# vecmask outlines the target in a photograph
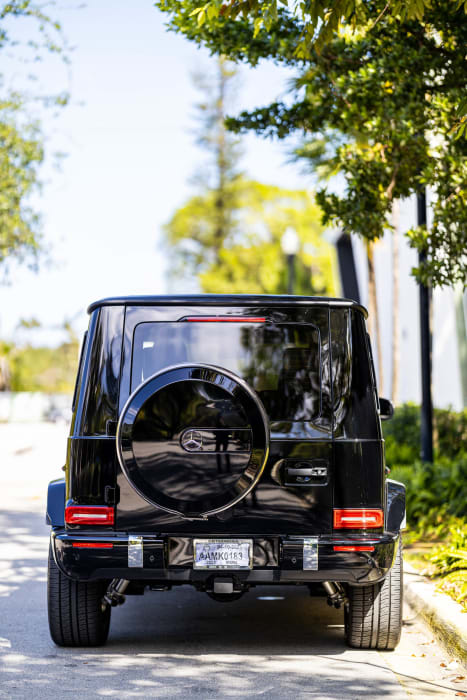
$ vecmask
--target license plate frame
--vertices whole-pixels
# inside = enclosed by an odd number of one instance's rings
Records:
[[[247,538],[235,539],[213,538],[193,539],[193,570],[251,570],[253,567],[253,540]]]
[[[303,569],[306,570],[315,571],[319,569],[318,537],[310,537],[304,539],[303,544]]]

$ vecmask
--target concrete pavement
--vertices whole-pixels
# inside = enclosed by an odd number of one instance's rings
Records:
[[[220,604],[186,587],[163,593],[148,593],[143,597],[129,597],[123,608],[114,609],[108,646],[86,650],[57,648],[49,639],[46,609],[46,568],[48,529],[44,522],[44,500],[48,478],[58,477],[64,459],[66,430],[59,426],[0,426],[0,698],[170,698],[189,697],[210,698],[361,698],[454,697],[456,693],[467,693],[467,682],[456,679],[463,673],[447,658],[418,620],[407,613],[402,641],[395,653],[349,650],[343,642],[343,614],[328,607],[324,600],[310,598],[302,587],[258,588],[234,603]]]

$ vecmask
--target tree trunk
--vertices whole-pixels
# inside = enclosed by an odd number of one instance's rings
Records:
[[[391,395],[392,401],[396,406],[399,402],[399,387],[400,365],[400,341],[399,343],[400,329],[399,300],[399,231],[400,215],[399,200],[393,200],[392,207],[392,223],[393,227],[392,242],[392,262],[393,284],[392,307],[392,376]]]
[[[375,274],[374,259],[374,241],[367,241],[366,247],[367,253],[368,277],[368,298],[369,322],[370,336],[376,344],[377,374],[378,372],[378,390],[382,395],[384,393],[383,357],[382,350],[380,328],[378,310],[378,305]]]
[[[217,212],[217,221],[215,229],[214,242],[214,247],[216,264],[220,264],[220,254],[227,233],[226,226],[226,186],[228,166],[227,144],[226,140],[225,113],[226,92],[230,74],[227,67],[227,62],[225,56],[220,56],[217,61],[218,73],[218,78],[216,104],[215,108],[216,112],[216,141],[215,145],[216,153],[217,180],[216,197],[215,205]]]

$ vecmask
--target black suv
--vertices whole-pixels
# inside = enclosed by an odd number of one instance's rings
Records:
[[[387,479],[380,419],[392,415],[391,403],[378,398],[364,308],[350,300],[310,297],[203,295],[113,298],[93,303],[79,366],[64,477],[49,484],[47,520],[51,527],[48,588],[49,624],[54,642],[67,647],[104,644],[108,635],[111,607],[146,589],[162,592],[186,583],[220,601],[234,601],[254,586],[300,584],[326,596],[330,604],[344,609],[346,637],[352,647],[394,649],[399,640],[401,627],[402,575],[400,533],[405,513],[405,486]]]

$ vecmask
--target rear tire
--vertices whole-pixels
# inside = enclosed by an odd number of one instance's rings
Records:
[[[59,646],[72,647],[100,646],[106,642],[108,636],[110,620],[110,606],[102,611],[102,598],[106,591],[107,585],[106,581],[88,582],[74,581],[63,575],[54,560],[51,546],[49,550],[48,575],[48,616],[50,633],[53,641]]]
[[[402,566],[402,546],[400,540],[396,556],[392,567],[384,580],[380,583],[362,587],[349,587],[348,592],[349,601],[345,609],[345,623],[346,641],[350,647],[364,649],[394,650],[399,642],[402,628],[402,610],[403,594],[402,579],[403,575]]]

